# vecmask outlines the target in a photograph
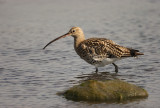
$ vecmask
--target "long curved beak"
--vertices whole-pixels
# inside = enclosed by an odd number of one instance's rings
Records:
[[[55,39],[49,42],[43,49],[44,49],[49,45],[57,40],[62,39],[60,38],[64,38],[71,35],[70,33],[67,33],[63,35],[59,37],[58,37]]]

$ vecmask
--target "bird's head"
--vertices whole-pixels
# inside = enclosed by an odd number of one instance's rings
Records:
[[[72,27],[69,31],[69,32],[59,37],[58,37],[55,39],[49,42],[43,49],[44,49],[49,45],[57,40],[62,39],[60,38],[64,38],[68,36],[71,36],[75,38],[79,38],[77,37],[82,38],[80,37],[84,38],[84,35],[82,29],[79,27]]]
[[[68,33],[73,37],[76,38],[84,35],[82,29],[79,27],[72,27],[69,31]]]

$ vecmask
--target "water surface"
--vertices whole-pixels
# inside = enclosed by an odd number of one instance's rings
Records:
[[[94,108],[107,108],[105,107],[114,108],[158,108],[160,107],[159,103],[160,97],[160,85],[159,87],[160,79],[160,29],[160,0],[121,0],[121,2],[118,0],[88,0],[84,1],[76,0],[31,0],[0,0],[0,107],[3,108]],[[149,97],[146,99],[121,103],[98,103],[76,102],[68,100],[55,94],[58,92],[63,91],[79,83],[85,75],[91,74],[95,71],[94,67],[86,63],[77,56],[73,47],[73,38],[69,37],[58,41],[51,45],[45,50],[41,50],[49,41],[67,32],[72,26],[78,26],[82,28],[87,38],[94,37],[102,37],[111,39],[121,45],[134,48],[139,50],[145,54],[137,59],[131,58],[116,62],[119,67],[119,72],[116,77],[142,87],[148,91]],[[109,73],[109,75],[114,74],[114,68],[112,65],[108,65],[99,69],[100,72]]]

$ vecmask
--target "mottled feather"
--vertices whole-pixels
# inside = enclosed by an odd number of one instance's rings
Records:
[[[79,44],[79,45],[76,49],[77,54],[83,59],[88,62],[88,63],[93,64],[97,62],[100,62],[106,58],[117,58],[126,57],[137,56],[130,52],[134,49],[131,49],[121,46],[117,44],[111,40],[104,38],[91,38],[86,40],[85,40]],[[134,50],[137,51],[138,53],[138,50]]]

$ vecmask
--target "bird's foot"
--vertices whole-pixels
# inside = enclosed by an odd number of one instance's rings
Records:
[[[115,63],[111,63],[115,66],[115,72],[118,73],[118,67]]]
[[[96,71],[94,72],[98,73],[98,68],[96,66]]]

